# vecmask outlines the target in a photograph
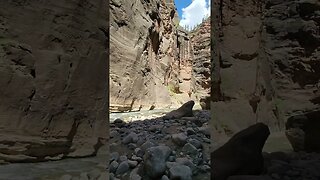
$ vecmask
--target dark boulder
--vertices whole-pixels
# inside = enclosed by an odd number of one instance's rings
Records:
[[[124,123],[126,122],[121,119],[116,119],[113,123],[116,127],[121,128],[124,126],[125,126],[126,123]]]
[[[258,175],[262,173],[264,164],[264,160],[262,154],[262,150],[265,143],[270,133],[268,126],[262,123],[257,123],[235,134],[228,142],[218,149],[211,153],[212,168],[211,171],[211,179],[218,180],[226,180],[229,176],[238,175]]]
[[[288,119],[286,123],[286,135],[294,150],[297,151],[316,152],[320,152],[320,130],[319,132],[320,126],[320,111],[312,111],[314,112],[309,112],[301,115],[293,116]]]
[[[195,102],[191,100],[192,101],[189,101],[184,104],[179,108],[176,110],[174,110],[170,112],[164,116],[164,119],[176,119],[184,117],[189,117],[193,116],[193,114],[192,109],[195,103]]]

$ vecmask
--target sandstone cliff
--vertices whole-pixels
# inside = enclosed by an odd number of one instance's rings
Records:
[[[311,111],[319,110],[320,55],[319,51],[320,39],[319,18],[320,6],[319,1],[308,0],[298,1],[289,0],[281,1],[274,0],[262,1],[215,1],[213,13],[215,13],[214,20],[214,31],[212,35],[214,42],[212,61],[212,89],[213,127],[220,133],[231,134],[256,122],[263,122],[270,126],[271,131],[284,129],[285,123],[289,117]]]
[[[0,140],[0,160],[14,162],[39,161],[69,157],[75,157],[95,155],[100,146],[106,141],[107,127],[106,115],[107,65],[107,56],[106,41],[108,37],[106,1],[100,0],[86,1],[69,1],[65,0],[57,1],[50,0],[44,1],[35,1],[31,0],[21,1],[10,1],[6,0],[0,2],[1,9],[0,14],[0,95],[1,102],[0,107],[0,127],[1,131]]]
[[[110,4],[110,106],[110,111],[126,111],[145,110],[177,107],[191,99],[195,100],[199,105],[199,97],[190,95],[194,92],[192,86],[193,67],[192,63],[198,59],[193,59],[193,54],[190,34],[179,26],[179,21],[177,12],[173,1],[158,0],[125,2],[120,0],[112,0]]]
[[[192,65],[192,90],[196,99],[198,99],[202,102],[201,106],[206,109],[210,109],[210,102],[207,100],[210,100],[211,84],[211,53],[210,55],[211,44],[210,40],[211,34],[211,28],[210,17],[206,18],[196,29],[191,32],[191,40],[192,56],[193,54],[192,60],[193,64]]]

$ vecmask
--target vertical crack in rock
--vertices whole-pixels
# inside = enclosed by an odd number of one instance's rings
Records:
[[[212,65],[211,70],[211,101],[215,102],[223,100],[223,96],[221,90],[220,83],[221,85],[220,70],[221,64],[219,63],[223,60],[221,58],[219,45],[220,41],[220,33],[222,33],[221,28],[223,17],[222,11],[223,1],[221,0],[219,1],[214,1],[213,7],[211,11],[213,16],[213,22],[217,22],[213,24],[213,29],[211,32],[211,44],[212,42],[211,61]]]
[[[319,15],[320,5],[315,1],[305,1],[297,2],[290,0],[283,2],[271,0],[263,1],[247,1],[243,2],[218,0],[214,2],[213,7],[213,28],[212,36],[213,41],[212,64],[212,92],[211,99],[215,115],[223,118],[220,125],[233,127],[232,131],[245,128],[249,124],[260,122],[266,123],[273,130],[283,130],[288,117],[295,115],[299,112],[310,111],[317,108],[319,94],[317,92],[320,77],[319,64]],[[231,114],[220,114],[231,109],[239,114],[236,121]]]

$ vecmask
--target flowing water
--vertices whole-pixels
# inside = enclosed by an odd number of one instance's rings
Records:
[[[163,116],[167,113],[173,110],[176,110],[176,107],[175,109],[171,108],[173,109],[162,109],[148,110],[144,110],[133,112],[114,113],[110,113],[109,116],[109,120],[111,124],[115,119],[117,119],[118,118],[123,120],[126,122],[131,122],[139,120],[151,119]],[[194,110],[199,110],[201,109],[200,105],[196,104],[193,109]]]
[[[0,180],[59,180],[62,176],[67,175],[75,176],[79,178],[81,173],[89,173],[94,171],[99,172],[106,172],[107,154],[102,154],[95,157],[83,158],[69,159],[65,159],[56,161],[52,161],[36,163],[14,163],[0,166]]]

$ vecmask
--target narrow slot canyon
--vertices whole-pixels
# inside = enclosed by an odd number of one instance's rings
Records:
[[[203,18],[202,22],[192,29],[187,29],[179,25],[180,19],[174,0],[157,0],[128,2],[123,0],[111,0],[110,7],[110,109],[110,148],[109,175],[111,179],[170,179],[201,180],[210,179],[210,161],[209,157],[210,131],[208,125],[210,118],[210,70],[211,66],[210,59],[210,16]],[[119,26],[118,22],[125,22],[126,26]]]

